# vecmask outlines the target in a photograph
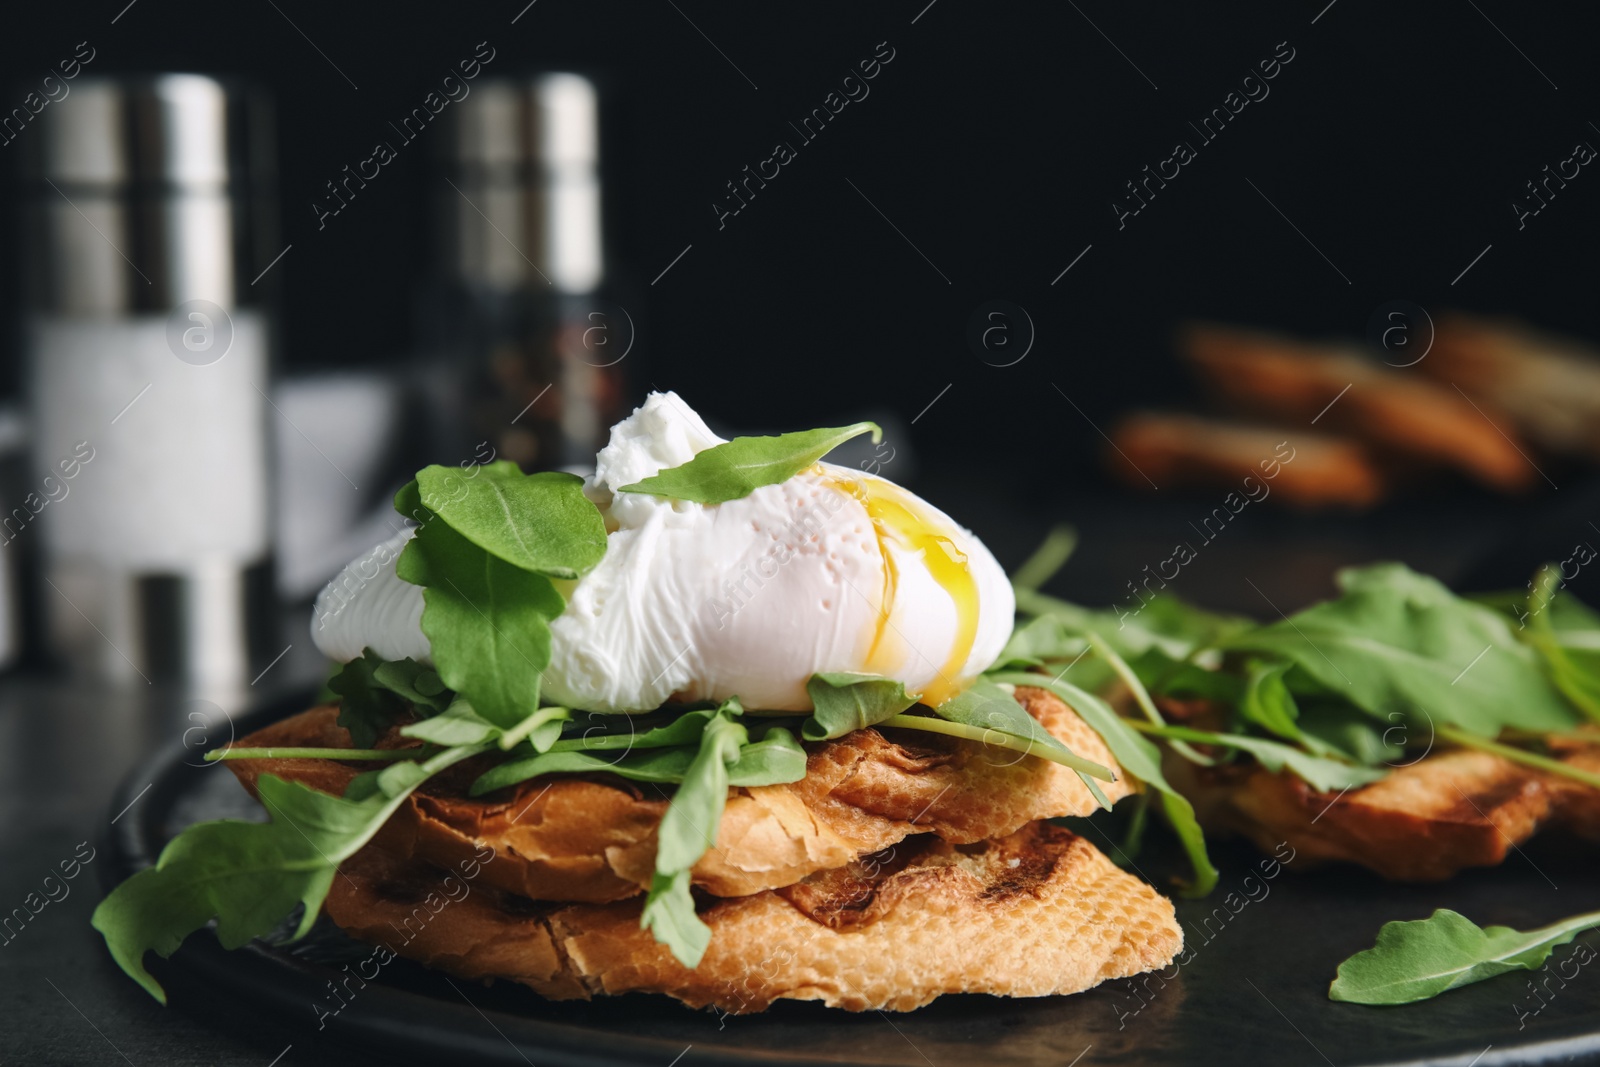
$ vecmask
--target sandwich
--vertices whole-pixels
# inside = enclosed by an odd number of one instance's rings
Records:
[[[1204,892],[1215,879],[1190,807],[1162,778],[1154,751],[1100,698],[1047,674],[1004,672],[1016,622],[1013,586],[982,542],[938,509],[877,473],[822,462],[836,445],[879,430],[873,423],[724,441],[671,392],[654,394],[614,429],[589,478],[498,463],[426,468],[396,494],[397,534],[350,564],[318,597],[311,626],[316,645],[336,663],[331,700],[215,751],[266,810],[267,822],[201,822],[172,839],[156,864],[115,888],[93,916],[120,966],[160,999],[165,994],[145,963],[211,922],[226,948],[268,935],[287,919],[296,938],[324,915],[351,936],[465,979],[515,981],[552,1000],[645,991],[728,1012],[760,1011],[780,999],[816,1000],[845,1010],[913,1010],[943,994],[1060,995],[1170,964],[1183,945],[1172,902],[1059,822],[1156,789],[1195,866],[1189,888]]]

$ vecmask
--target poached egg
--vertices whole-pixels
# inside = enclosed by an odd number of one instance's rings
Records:
[[[895,679],[934,706],[957,694],[995,661],[1011,634],[1015,606],[1010,582],[983,543],[939,510],[886,478],[821,462],[778,484],[763,486],[742,499],[711,505],[619,490],[724,442],[673,392],[655,393],[613,429],[583,490],[604,517],[609,542],[600,564],[576,582],[556,582],[568,601],[565,611],[551,622],[552,654],[541,683],[545,700],[594,712],[650,711],[671,699],[719,701],[736,695],[751,710],[812,711],[804,683],[817,672],[861,672]],[[350,563],[318,596],[311,632],[318,649],[339,662],[356,659],[367,646],[386,659],[432,660],[420,623],[424,590],[397,578],[394,564],[412,532],[407,530]]]

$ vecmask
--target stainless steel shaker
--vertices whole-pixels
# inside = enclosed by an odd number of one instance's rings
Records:
[[[269,496],[270,326],[260,298],[272,281],[257,276],[279,250],[272,245],[270,116],[260,99],[209,76],[161,74],[147,77],[82,78],[22,133],[29,162],[24,222],[28,307],[26,326],[38,509],[8,535],[7,549],[21,543],[42,561],[41,601],[51,650],[73,664],[136,683],[172,679],[226,686],[247,683],[271,617]]]

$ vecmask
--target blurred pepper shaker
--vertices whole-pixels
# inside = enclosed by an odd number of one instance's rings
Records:
[[[27,340],[34,425],[35,489],[47,503],[19,536],[37,539],[45,583],[40,595],[52,652],[78,666],[135,684],[170,678],[220,687],[245,683],[275,616],[270,598],[269,475],[267,464],[268,324],[256,301],[268,284],[251,282],[277,250],[260,241],[270,227],[264,195],[271,159],[268,115],[261,100],[206,76],[170,74],[138,78],[84,79],[42,115],[31,133],[25,271],[31,284]]]
[[[485,458],[485,441],[499,458],[513,460],[528,469],[590,464],[620,406],[623,396],[621,363],[633,344],[633,321],[627,310],[609,298],[602,235],[598,95],[592,82],[578,74],[555,73],[529,78],[484,80],[449,110],[438,217],[446,277],[437,281],[428,319],[418,329],[428,351],[443,358],[431,371],[430,399],[442,432],[435,446],[445,456]]]

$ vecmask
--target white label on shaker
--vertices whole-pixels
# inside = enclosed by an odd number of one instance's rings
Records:
[[[66,498],[38,516],[49,554],[55,558],[86,557],[138,571],[186,571],[202,559],[252,564],[265,555],[269,546],[266,393],[269,387],[264,323],[257,312],[235,309],[216,322],[208,315],[180,324],[179,343],[187,346],[181,356],[171,348],[168,316],[107,319],[38,317],[29,324],[34,401],[36,468],[48,475],[84,441],[95,451]],[[225,339],[231,321],[231,342],[219,358],[207,357],[203,346]]]

